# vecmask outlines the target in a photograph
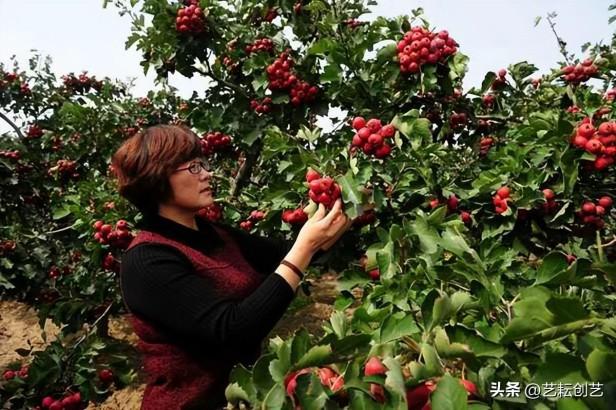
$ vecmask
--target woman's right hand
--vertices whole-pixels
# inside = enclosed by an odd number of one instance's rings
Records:
[[[342,231],[348,229],[349,224],[348,221],[349,219],[342,209],[342,203],[339,198],[334,204],[330,211],[326,213],[325,205],[320,204],[314,215],[305,223],[300,231],[296,240],[295,245],[307,250],[313,254],[315,253],[334,238],[339,237]]]

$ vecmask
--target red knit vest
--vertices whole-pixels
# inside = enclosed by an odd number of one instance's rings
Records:
[[[129,320],[139,338],[138,347],[143,357],[143,364],[147,377],[147,383],[142,403],[141,410],[208,409],[221,406],[222,394],[228,382],[230,371],[235,363],[218,357],[215,352],[211,357],[202,356],[198,359],[172,341],[153,324],[133,314],[129,314]],[[168,245],[180,251],[192,264],[196,274],[202,276],[221,294],[239,300],[246,297],[256,289],[263,279],[244,258],[234,240],[220,228],[213,226],[224,242],[224,246],[214,250],[207,255],[181,243],[149,231],[141,231],[131,243],[128,249],[145,242]]]

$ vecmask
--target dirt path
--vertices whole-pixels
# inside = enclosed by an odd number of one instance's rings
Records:
[[[328,320],[333,309],[332,305],[338,292],[336,288],[336,276],[328,274],[313,282],[313,287],[310,296],[298,298],[269,335],[267,339],[277,336],[284,338],[290,336],[295,331],[302,327],[306,328],[312,335],[323,335],[322,323]],[[21,358],[14,350],[19,349],[29,349],[30,344],[34,350],[42,350],[46,345],[41,336],[41,330],[38,324],[38,318],[34,309],[22,303],[13,301],[1,301],[0,306],[0,369],[4,368],[11,362]],[[87,410],[138,410],[145,385],[137,383],[115,392],[104,402],[98,405],[90,404]],[[112,337],[135,344],[137,339],[124,316],[111,318],[109,326],[109,332]],[[54,340],[59,330],[53,323],[48,320],[45,326],[48,341]]]

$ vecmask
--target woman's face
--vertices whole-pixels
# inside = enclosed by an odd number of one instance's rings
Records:
[[[169,179],[172,193],[171,198],[165,203],[167,204],[195,212],[204,207],[211,205],[214,201],[211,184],[212,178],[212,173],[203,167],[207,167],[207,161],[200,159],[194,159],[180,165],[172,174]]]

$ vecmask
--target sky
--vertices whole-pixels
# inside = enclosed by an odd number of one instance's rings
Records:
[[[370,7],[375,16],[393,17],[410,13],[412,9],[423,7],[425,17],[436,30],[447,29],[452,37],[461,45],[459,50],[470,57],[469,68],[464,84],[466,89],[480,84],[487,71],[495,71],[510,64],[525,60],[535,64],[543,74],[562,60],[555,38],[545,18],[546,13],[557,12],[556,30],[567,43],[568,50],[583,58],[580,46],[588,41],[609,43],[616,24],[608,25],[608,7],[613,0],[425,0],[377,0],[378,4]],[[130,32],[131,23],[128,17],[121,17],[112,5],[102,9],[103,0],[20,0],[17,8],[14,0],[0,0],[0,61],[7,64],[13,54],[24,68],[33,50],[53,58],[52,69],[59,75],[86,70],[91,76],[116,78],[124,81],[136,77],[133,93],[139,97],[154,87],[154,74],[144,76],[139,53],[134,49],[125,50],[124,44]],[[179,76],[170,76],[170,84],[178,88],[180,95],[188,98],[194,90],[201,91],[207,82],[199,77],[188,79]],[[534,21],[537,16],[545,17],[536,28]]]

